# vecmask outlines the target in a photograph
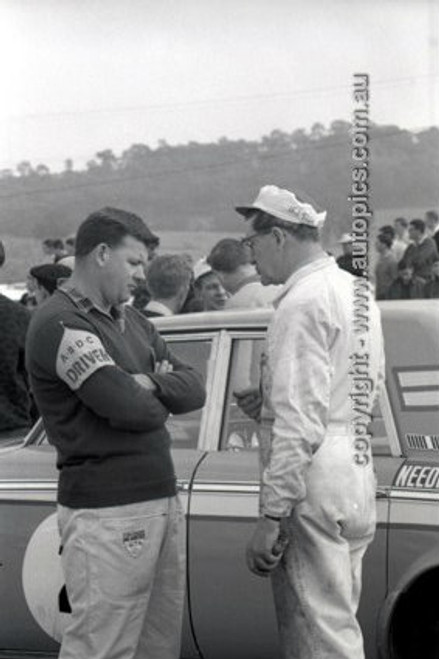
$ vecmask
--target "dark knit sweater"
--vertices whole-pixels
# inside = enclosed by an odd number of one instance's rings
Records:
[[[31,423],[30,408],[31,406],[26,376],[24,355],[25,349],[25,338],[30,319],[29,311],[21,305],[0,294],[0,431],[29,427]]]
[[[418,244],[410,243],[404,254],[403,259],[407,264],[412,266],[415,275],[424,279],[428,279],[431,274],[431,266],[438,257],[438,253],[435,242],[431,237],[426,237],[423,241]]]
[[[204,389],[200,377],[193,369],[174,358],[152,324],[132,307],[126,307],[121,315],[103,313],[74,290],[59,290],[34,314],[28,334],[27,361],[34,395],[43,418],[49,439],[57,449],[57,465],[60,470],[58,500],[61,504],[74,508],[102,507],[120,505],[175,495],[175,476],[170,453],[170,437],[164,425],[169,413],[182,413],[201,407],[204,403]],[[148,374],[157,386],[157,392],[149,391],[136,382],[133,374]],[[154,374],[154,364],[165,359],[173,363],[174,371],[163,376]]]

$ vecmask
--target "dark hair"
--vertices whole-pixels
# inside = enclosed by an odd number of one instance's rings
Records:
[[[397,217],[394,221],[394,223],[397,223],[406,228],[408,227],[408,222],[406,218],[402,217]]]
[[[75,244],[76,236],[70,236],[65,239],[65,243],[66,245],[70,245],[74,246]]]
[[[214,271],[210,270],[209,271],[200,276],[196,278],[193,284],[194,288],[194,289],[199,290],[198,291],[202,289],[204,285],[209,279],[213,278],[218,281],[219,279],[218,275],[214,272]]]
[[[417,219],[412,219],[410,222],[410,226],[415,229],[423,233],[425,232],[425,222],[421,219],[415,218]]]
[[[133,213],[110,207],[106,207],[89,215],[79,228],[76,236],[75,249],[75,257],[80,258],[86,256],[100,243],[104,243],[113,248],[119,245],[126,236],[131,236],[141,242],[146,246],[154,245],[158,244],[158,237],[151,232],[141,218]]]
[[[53,239],[52,243],[52,247],[55,249],[64,249],[64,243],[62,239]]]
[[[425,216],[430,219],[434,220],[435,224],[439,222],[439,217],[438,213],[434,210],[429,210],[425,212]]]
[[[233,273],[242,265],[250,264],[250,255],[242,243],[238,240],[231,238],[226,238],[219,241],[212,249],[207,259],[207,263],[211,266],[213,270],[228,273]]]
[[[0,241],[0,267],[2,267],[5,261],[6,256],[5,251],[4,245],[2,241]]]
[[[406,260],[402,259],[401,262],[400,260],[397,267],[399,272],[406,269],[409,268],[413,270],[413,266],[412,263]]]
[[[281,220],[263,211],[257,211],[255,215],[252,218],[252,226],[255,231],[260,233],[269,232],[272,228],[277,227],[282,229],[288,232],[292,235],[299,241],[306,242],[304,241],[319,242],[319,231],[317,227],[313,227],[305,224],[296,224]]]
[[[390,249],[392,245],[393,240],[391,236],[385,232],[384,232],[377,234],[377,240],[383,244],[388,248]]]
[[[389,237],[393,242],[393,240],[395,236],[395,230],[393,226],[389,225],[383,225],[379,230],[380,235],[385,235]]]
[[[162,298],[166,299],[176,296],[182,288],[189,285],[192,277],[192,271],[188,261],[187,257],[179,255],[163,255],[155,258],[151,263],[147,272],[146,279],[147,286],[153,298]]]

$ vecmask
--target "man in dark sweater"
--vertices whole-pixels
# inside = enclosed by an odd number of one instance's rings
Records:
[[[0,294],[0,444],[5,439],[9,440],[13,435],[24,435],[31,424],[31,404],[25,367],[25,338],[30,319],[30,312],[20,304]],[[0,240],[0,268],[5,260],[5,250],[2,242]]]
[[[413,267],[403,260],[398,263],[398,275],[391,284],[388,290],[386,299],[396,300],[405,299],[421,299],[425,297],[425,280],[414,275]]]
[[[28,335],[27,355],[33,390],[51,442],[56,446],[59,475],[58,510],[63,566],[72,613],[63,640],[59,659],[117,659],[176,659],[179,655],[184,589],[184,521],[176,493],[176,481],[170,451],[170,438],[164,424],[170,412],[177,415],[203,406],[205,391],[197,372],[175,359],[151,323],[134,308],[125,306],[139,279],[143,278],[150,232],[138,216],[108,207],[89,216],[77,231],[74,274],[34,315]]]
[[[404,254],[403,261],[413,267],[414,275],[425,280],[429,278],[431,274],[431,267],[433,263],[439,255],[437,250],[435,241],[427,235],[424,221],[420,219],[415,219],[410,221],[409,228],[409,235],[412,242],[407,248]]]

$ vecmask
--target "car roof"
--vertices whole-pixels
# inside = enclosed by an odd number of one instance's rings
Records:
[[[167,317],[161,317],[152,319],[160,332],[168,333],[186,331],[200,331],[226,329],[265,329],[273,313],[273,308],[259,308],[258,309],[228,310],[183,314]],[[398,320],[416,325],[420,324],[426,329],[439,332],[439,300],[432,300],[408,300],[382,301],[378,303],[382,313],[383,323],[388,319],[393,321]]]
[[[183,314],[165,317],[151,318],[159,331],[165,333],[187,331],[199,331],[227,329],[265,329],[273,313],[273,309],[269,308],[262,309],[249,309],[239,310],[202,312],[187,314]]]

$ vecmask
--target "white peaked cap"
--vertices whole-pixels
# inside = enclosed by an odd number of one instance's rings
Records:
[[[266,185],[260,189],[259,193],[252,205],[235,207],[237,212],[247,217],[257,210],[263,211],[281,220],[295,224],[304,224],[313,227],[321,228],[326,218],[326,211],[319,212],[309,203],[300,201],[293,192],[278,187],[274,185]]]

